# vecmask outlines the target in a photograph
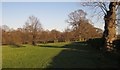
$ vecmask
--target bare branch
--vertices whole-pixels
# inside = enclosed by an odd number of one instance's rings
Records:
[[[103,3],[99,2],[98,3],[98,4],[101,9],[106,16],[107,10],[103,5]]]

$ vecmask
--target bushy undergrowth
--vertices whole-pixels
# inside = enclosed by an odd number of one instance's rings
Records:
[[[87,43],[92,47],[97,48],[95,49],[99,49],[103,48],[104,44],[104,39],[102,38],[93,38],[95,39],[91,39],[87,40]]]

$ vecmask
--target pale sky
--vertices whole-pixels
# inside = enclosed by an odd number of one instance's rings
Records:
[[[2,24],[2,3],[0,1],[0,27]]]
[[[69,24],[64,21],[67,19],[68,19],[68,15],[69,13],[74,11],[78,9],[82,9],[86,12],[88,13],[87,18],[90,19],[91,19],[90,15],[94,14],[91,9],[86,8],[82,6],[81,6],[79,2],[2,2],[2,13],[3,11],[2,15],[3,23],[1,23],[7,25],[12,28],[16,28],[23,27],[23,26],[27,20],[29,16],[32,16],[33,15],[37,17],[40,21],[44,29],[53,30],[51,29],[56,29],[62,31],[66,28]],[[92,19],[92,23],[93,21],[95,26],[103,29],[103,23],[96,23],[96,20],[98,19]]]
[[[99,2],[97,1],[102,2],[117,1],[120,1],[120,0],[0,0],[3,2],[97,2],[95,1]]]

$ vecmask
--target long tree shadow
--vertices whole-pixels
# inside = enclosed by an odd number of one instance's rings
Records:
[[[120,57],[120,56],[117,55],[112,53],[105,53],[99,50],[98,48],[100,48],[97,46],[101,46],[102,43],[100,39],[100,42],[98,42],[99,40],[98,41],[94,40],[91,41],[91,39],[89,43],[88,41],[82,42],[74,42],[67,44],[63,45],[65,46],[49,45],[38,45],[42,47],[57,48],[64,48],[59,54],[54,57],[53,57],[52,61],[48,66],[47,68],[119,68],[120,60],[119,61]]]
[[[63,50],[57,55],[52,59],[52,61],[47,68],[119,68],[119,60],[118,62],[119,58],[116,56],[114,55],[110,56],[112,55],[108,56],[110,55],[105,55],[100,51],[97,50],[90,46],[85,42],[73,42],[73,43],[65,45],[59,48],[66,48]],[[53,46],[48,46],[51,47]],[[56,47],[55,45],[54,47]]]
[[[91,59],[88,54],[89,51],[81,49],[82,50],[79,50],[75,48],[72,47],[72,48],[65,49],[58,54],[58,55],[54,57],[52,63],[51,61],[50,66],[47,67],[50,68],[80,68],[88,66],[89,67],[93,67],[94,65],[91,60],[90,62],[88,59]],[[94,60],[93,57],[92,59]]]

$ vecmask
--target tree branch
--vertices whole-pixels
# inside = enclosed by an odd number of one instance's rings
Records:
[[[101,2],[98,2],[98,4],[101,9],[106,16],[107,10],[108,9],[104,7]]]

